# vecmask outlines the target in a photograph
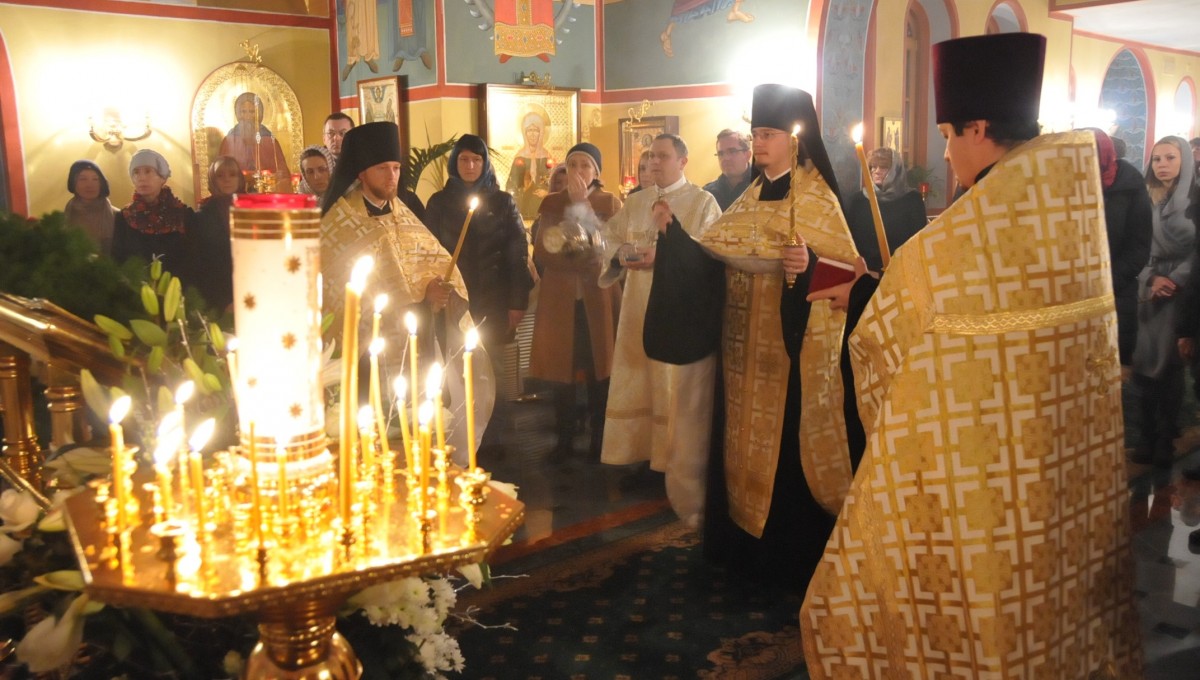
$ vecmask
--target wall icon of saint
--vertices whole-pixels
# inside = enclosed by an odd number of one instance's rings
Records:
[[[549,178],[555,162],[544,145],[548,137],[550,124],[550,118],[543,107],[530,103],[528,112],[521,117],[520,125],[524,145],[515,153],[506,184],[506,191],[512,194],[523,217],[528,220],[536,219],[542,199],[549,193]]]
[[[244,92],[235,99],[234,110],[237,122],[227,133],[221,143],[218,156],[231,156],[235,158],[244,172],[255,173],[260,171],[273,173],[278,190],[290,192],[290,173],[283,150],[271,130],[262,124],[264,113],[263,103],[260,97],[252,92]]]

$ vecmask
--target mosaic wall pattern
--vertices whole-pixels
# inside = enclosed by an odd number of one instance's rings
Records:
[[[1122,139],[1128,144],[1125,159],[1139,169],[1143,169],[1147,139],[1147,125],[1148,113],[1146,83],[1140,64],[1131,52],[1126,49],[1118,53],[1109,67],[1102,85],[1099,107],[1115,111],[1118,128],[1114,136]]]

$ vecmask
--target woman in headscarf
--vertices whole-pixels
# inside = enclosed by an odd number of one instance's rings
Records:
[[[168,163],[162,155],[150,149],[141,149],[130,160],[129,173],[134,185],[134,192],[131,202],[118,213],[114,221],[112,257],[119,262],[136,256],[148,263],[156,257],[162,260],[164,269],[177,274],[185,263],[185,235],[194,222],[195,212],[177,198],[166,184],[171,175]]]
[[[1161,139],[1153,148],[1145,180],[1153,206],[1153,232],[1149,263],[1138,276],[1138,335],[1133,357],[1134,378],[1140,395],[1141,437],[1133,461],[1169,468],[1174,458],[1174,440],[1178,435],[1178,416],[1182,401],[1184,382],[1183,364],[1177,347],[1176,324],[1179,314],[1179,293],[1189,285],[1196,263],[1196,227],[1191,218],[1190,192],[1193,182],[1194,169],[1188,143],[1182,138],[1171,136]]]
[[[549,233],[565,223],[577,224],[590,235],[598,235],[604,223],[621,208],[621,200],[604,189],[600,181],[601,155],[597,146],[584,142],[574,146],[566,155],[567,188],[545,197],[533,228],[534,260],[543,274],[532,341],[529,375],[554,384],[558,441],[554,457],[565,460],[572,451],[575,432],[575,375],[581,370],[587,377],[588,410],[591,435],[589,451],[592,460],[600,458],[607,400],[621,296],[621,286],[599,288],[598,281],[601,269],[597,251],[565,247]]]
[[[264,107],[261,98],[253,92],[244,92],[236,98],[234,107],[237,124],[231,128],[221,143],[218,156],[233,156],[242,169],[252,172],[269,172],[274,174],[274,187],[275,191],[290,192],[291,177],[283,150],[269,128],[262,124],[264,116]]]
[[[875,186],[881,216],[887,237],[889,249],[893,252],[927,224],[925,206],[919,192],[908,186],[905,169],[889,147],[873,149],[868,158],[869,179]],[[856,247],[871,271],[880,271],[882,267],[881,255],[868,196],[865,188],[852,194],[846,205],[845,214]]]
[[[325,145],[310,145],[301,152],[300,159],[301,178],[298,188],[298,193],[312,194],[317,196],[319,201],[330,184],[336,161],[331,151]]]
[[[109,184],[98,166],[91,161],[81,160],[72,164],[69,171],[67,185],[68,191],[74,196],[66,203],[65,212],[67,224],[81,229],[95,244],[98,252],[106,256],[111,255],[114,223],[116,210],[109,200],[110,191]]]
[[[547,129],[550,125],[549,117],[541,107],[536,105],[522,118],[521,129],[524,145],[515,155],[507,180],[505,190],[512,194],[523,217],[531,220],[536,218],[540,202],[549,192],[548,180],[550,172],[555,164],[545,147]]]
[[[238,163],[233,157],[222,156],[211,164],[207,177],[210,195],[200,202],[195,226],[187,235],[187,264],[185,268],[185,281],[198,289],[209,307],[219,312],[224,310],[233,302],[232,277],[232,261],[230,237],[230,211],[235,193],[245,193],[245,178]]]
[[[1133,165],[1117,157],[1113,141],[1106,133],[1096,128],[1087,128],[1095,135],[1100,169],[1105,210],[1106,228],[1112,265],[1113,288],[1117,312],[1119,355],[1124,374],[1129,373],[1137,338],[1138,275],[1149,260],[1153,230],[1153,211],[1144,176]]]
[[[465,134],[453,145],[448,164],[450,177],[444,189],[431,196],[426,211],[425,224],[448,252],[454,254],[473,196],[480,201],[469,223],[457,266],[466,284],[471,316],[478,325],[482,342],[492,360],[496,376],[504,375],[498,363],[504,355],[503,346],[511,341],[527,307],[533,282],[527,264],[528,243],[523,221],[512,196],[500,189],[483,140],[476,135]],[[494,449],[501,445],[500,434],[505,426],[504,398],[498,394],[491,421],[483,438],[482,446]]]

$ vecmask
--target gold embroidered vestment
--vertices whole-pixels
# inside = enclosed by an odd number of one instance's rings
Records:
[[[807,666],[813,678],[978,678],[1086,678],[1095,670],[1115,669],[1120,677],[1140,677],[1139,630],[1131,596],[1132,573],[1115,314],[1096,152],[1090,132],[1041,136],[1009,152],[980,182],[899,250],[850,340],[867,449],[800,612]]]

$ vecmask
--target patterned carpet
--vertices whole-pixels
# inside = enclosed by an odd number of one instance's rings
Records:
[[[461,677],[485,680],[543,679],[548,680],[727,678],[742,680],[802,679],[802,652],[797,624],[800,597],[760,585],[728,578],[724,570],[703,560],[698,535],[677,521],[533,570],[521,578],[499,578],[489,590],[460,592],[459,611],[475,606],[474,618],[489,627],[508,623],[516,629],[467,627],[457,634],[467,665]],[[496,569],[498,576],[514,573],[509,564]]]

